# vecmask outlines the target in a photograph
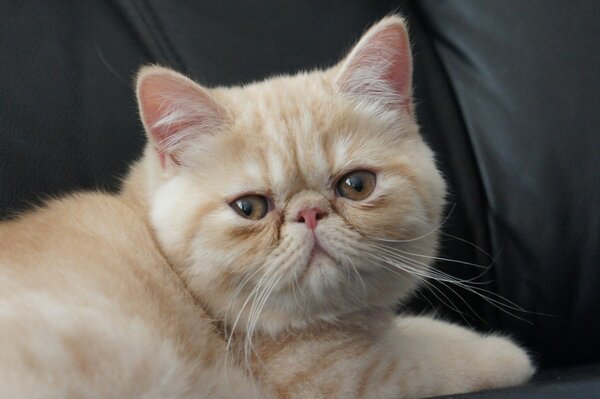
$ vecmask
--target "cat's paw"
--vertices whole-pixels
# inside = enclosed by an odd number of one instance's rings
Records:
[[[478,389],[486,389],[512,386],[522,384],[528,381],[535,372],[535,368],[529,356],[525,351],[508,339],[498,336],[491,335],[484,338],[477,344],[477,349],[471,365],[476,371],[477,381],[474,382]]]

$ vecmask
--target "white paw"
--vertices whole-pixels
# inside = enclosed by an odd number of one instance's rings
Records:
[[[508,339],[497,336],[489,336],[482,339],[477,345],[477,351],[472,365],[476,371],[475,375],[476,379],[475,384],[478,389],[483,389],[505,387],[522,384],[528,381],[534,373],[535,369],[527,353],[522,349]]]

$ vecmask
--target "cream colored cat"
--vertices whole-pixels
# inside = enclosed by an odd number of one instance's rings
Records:
[[[0,225],[0,398],[222,398],[226,397],[329,398],[385,398],[418,397],[525,383],[534,370],[526,353],[507,338],[483,335],[428,317],[395,316],[394,305],[414,290],[429,272],[426,260],[434,256],[445,188],[430,151],[420,137],[411,102],[411,54],[404,22],[398,17],[388,17],[370,29],[342,62],[329,70],[278,77],[243,87],[207,89],[170,70],[158,67],[143,68],[138,77],[138,98],[149,141],[143,158],[134,165],[120,195],[93,193],[73,195]]]

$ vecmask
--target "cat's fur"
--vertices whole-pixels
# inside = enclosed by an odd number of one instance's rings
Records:
[[[207,89],[170,70],[158,67],[143,68],[138,78],[138,99],[149,142],[142,159],[134,165],[120,195],[80,194],[51,202],[45,207],[0,225],[0,397],[112,397],[183,397],[376,398],[415,397],[518,384],[527,380],[534,370],[526,353],[506,338],[480,335],[463,328],[426,317],[394,316],[393,306],[417,287],[435,250],[445,188],[430,151],[420,138],[411,103],[411,55],[404,22],[394,15],[373,26],[343,61],[329,70],[279,77],[243,87]],[[370,197],[358,202],[336,195],[335,182],[341,175],[358,168],[374,172],[378,180]],[[269,197],[271,210],[260,220],[245,220],[229,206],[234,199],[251,192]],[[302,210],[318,208],[322,215],[313,232],[304,219],[298,217]]]

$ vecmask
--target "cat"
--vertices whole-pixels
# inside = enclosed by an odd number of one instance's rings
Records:
[[[412,57],[404,19],[390,15],[370,28],[342,61],[329,69],[277,77],[239,87],[209,89],[172,70],[158,66],[143,67],[137,78],[137,98],[148,141],[143,157],[133,165],[119,194],[77,192],[0,225],[0,398],[113,398],[118,397],[175,398],[411,398],[514,385],[527,381],[535,370],[527,353],[507,337],[481,334],[428,316],[394,315],[394,306],[418,288],[430,271],[428,259],[434,256],[446,189],[431,151],[420,137],[411,96]]]

